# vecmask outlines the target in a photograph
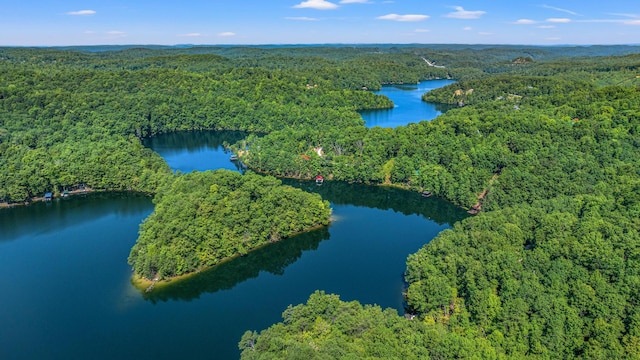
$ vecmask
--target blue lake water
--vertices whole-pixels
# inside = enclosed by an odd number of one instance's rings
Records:
[[[232,154],[224,147],[235,143],[247,137],[248,133],[237,131],[226,131],[222,132],[202,131],[185,131],[176,133],[159,135],[151,138],[144,139],[144,145],[152,149],[162,156],[174,171],[179,171],[183,173],[187,173],[193,171],[202,171],[216,169],[223,169],[239,171],[242,170],[238,161],[229,161]]]
[[[454,80],[443,79],[439,80],[429,80],[418,83],[420,84],[400,85],[384,85],[381,90],[374,93],[384,95],[393,101],[395,106],[391,109],[383,110],[361,111],[360,113],[364,120],[367,127],[373,127],[378,126],[386,128],[392,128],[418,122],[425,120],[432,120],[446,110],[445,106],[424,102],[421,98],[423,94],[431,90],[445,86],[454,83]]]
[[[133,194],[92,194],[0,210],[0,359],[118,359],[141,358],[166,359],[226,359],[239,357],[237,343],[245,330],[261,330],[281,320],[281,314],[288,305],[303,303],[315,289],[338,294],[345,300],[357,300],[403,311],[403,275],[407,255],[416,251],[440,232],[466,216],[465,212],[441,200],[395,189],[331,182],[318,186],[311,182],[284,180],[287,184],[318,193],[331,202],[335,219],[330,226],[281,241],[157,291],[143,294],[131,285],[127,256],[136,239],[139,225],[154,209],[150,198]],[[185,132],[159,135],[146,141],[146,145],[159,152],[174,169],[184,172],[217,168],[238,169],[223,145],[237,141],[243,133]]]

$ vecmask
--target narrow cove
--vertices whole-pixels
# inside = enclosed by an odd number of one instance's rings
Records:
[[[409,124],[425,120],[429,120],[433,119],[448,109],[449,106],[424,102],[421,98],[425,92],[451,84],[455,82],[454,80],[446,79],[424,81],[417,84],[384,85],[381,90],[374,93],[384,95],[391,99],[394,103],[394,108],[379,110],[371,110],[361,111],[360,113],[364,120],[367,127],[372,127],[379,126],[385,128],[392,128]]]
[[[0,243],[0,285],[5,289],[0,297],[0,353],[11,358],[177,358],[238,358],[237,343],[245,330],[262,329],[281,320],[281,313],[288,305],[303,303],[316,288],[338,294],[345,300],[357,300],[403,311],[402,288],[406,257],[428,242],[437,234],[465,216],[465,212],[441,200],[395,189],[329,182],[319,187],[311,182],[283,180],[287,184],[318,193],[331,202],[335,220],[329,227],[313,231],[276,243],[153,292],[141,294],[130,283],[130,270],[126,262],[127,255],[137,236],[138,225],[154,208],[149,198],[128,194],[94,194],[0,211],[0,227],[3,231]],[[162,155],[173,169],[184,172],[218,168],[237,169],[222,145],[243,134],[221,132],[187,132],[155,136],[146,144]]]

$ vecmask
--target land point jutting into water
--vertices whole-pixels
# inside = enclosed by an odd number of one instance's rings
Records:
[[[7,358],[206,358],[314,357],[393,358],[634,358],[640,355],[639,271],[640,217],[640,115],[640,48],[636,46],[369,45],[365,46],[283,46],[0,48],[0,201],[5,205],[31,203],[0,210],[0,285],[8,295],[0,299],[0,350]],[[144,292],[132,285],[132,271],[151,280],[198,272]],[[429,111],[407,110],[412,102],[433,107]],[[68,197],[82,186],[95,191]]]
[[[285,185],[273,177],[251,173],[242,174],[223,169],[214,171],[194,172],[177,177],[167,188],[158,191],[164,196],[155,199],[156,210],[142,225],[136,245],[132,248],[129,260],[136,274],[154,282],[197,271],[212,266],[237,255],[244,255],[256,248],[311,229],[329,224],[331,212],[330,203],[319,196]]]

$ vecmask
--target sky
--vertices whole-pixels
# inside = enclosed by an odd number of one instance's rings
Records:
[[[508,0],[477,1],[441,0],[191,0],[184,1],[166,0],[81,0],[0,0],[0,46],[47,46],[133,44],[173,45],[178,44],[362,44],[380,43],[467,44],[582,45],[605,44],[640,44],[640,0],[581,1],[569,0]]]

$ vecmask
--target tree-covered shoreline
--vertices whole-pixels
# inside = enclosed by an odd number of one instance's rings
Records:
[[[23,201],[46,191],[61,191],[80,182],[97,189],[145,191],[175,203],[185,200],[172,186],[206,174],[174,176],[160,157],[142,146],[139,138],[163,132],[197,129],[240,130],[262,134],[235,145],[249,167],[271,175],[308,178],[319,173],[340,181],[398,185],[416,191],[427,190],[464,208],[481,208],[480,215],[462,221],[407,259],[408,303],[415,313],[413,321],[318,292],[305,304],[284,312],[283,323],[243,337],[241,347],[245,358],[275,358],[297,354],[312,357],[392,357],[410,353],[433,357],[536,358],[634,358],[640,355],[639,287],[640,175],[640,60],[638,47],[466,47],[442,46],[373,47],[130,49],[93,53],[55,49],[0,48],[0,199],[7,202]],[[366,128],[356,110],[390,107],[389,100],[366,91],[390,82],[411,82],[438,77],[455,79],[459,82],[425,95],[428,100],[460,105],[435,120],[392,129]],[[140,273],[168,275],[188,269],[196,252],[186,251],[183,261],[158,257],[140,266]],[[423,57],[446,67],[430,67]]]
[[[129,263],[137,274],[149,280],[161,280],[197,271],[217,264],[233,256],[246,254],[253,249],[319,226],[329,225],[331,210],[328,201],[323,201],[319,195],[306,193],[301,190],[286,186],[273,177],[248,173],[243,175],[227,170],[217,170],[179,175],[169,184],[159,189],[154,199],[155,210],[141,225],[140,235],[129,256]]]

